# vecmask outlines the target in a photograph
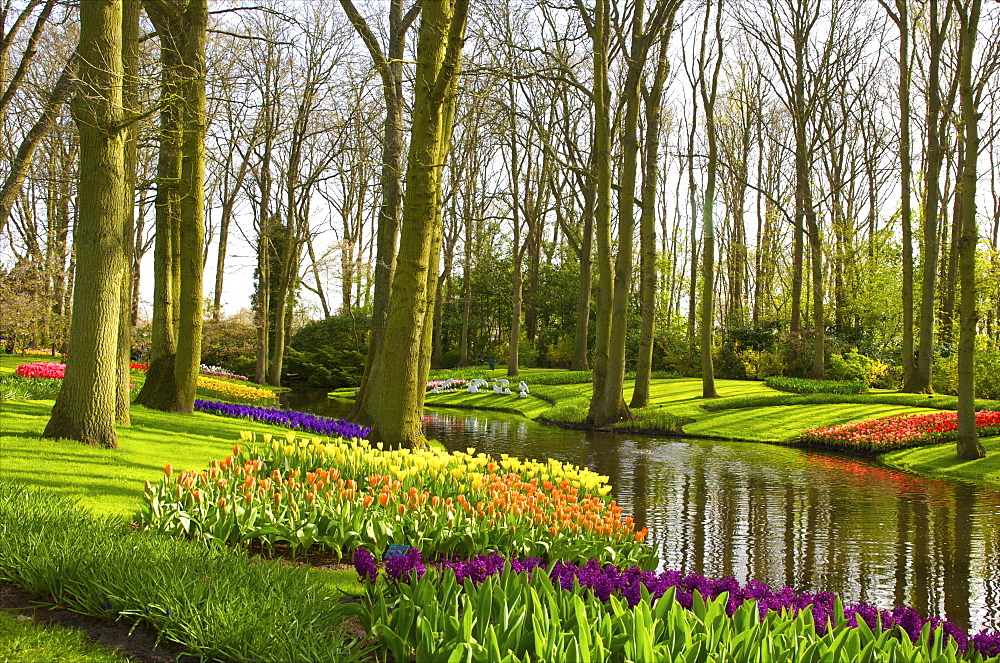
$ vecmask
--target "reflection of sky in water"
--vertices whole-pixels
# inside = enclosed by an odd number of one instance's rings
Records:
[[[703,440],[660,439],[558,429],[508,415],[442,410],[424,416],[425,433],[457,451],[473,445],[479,451],[530,458],[550,457],[584,466],[610,477],[616,499],[640,526],[649,526],[664,567],[716,577],[732,575],[742,582],[754,577],[774,585],[813,591],[836,591],[848,602],[864,600],[885,608],[904,603],[934,616],[944,616],[973,629],[1000,629],[1000,492],[992,488],[919,477],[881,467],[877,463],[829,454],[804,452],[778,446]],[[337,414],[309,407],[318,414]]]

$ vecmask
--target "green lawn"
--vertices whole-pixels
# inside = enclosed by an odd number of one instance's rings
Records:
[[[40,486],[79,499],[80,503],[99,513],[132,514],[142,498],[143,482],[159,480],[164,465],[169,463],[180,469],[204,469],[211,458],[223,458],[231,453],[232,445],[238,443],[240,430],[285,432],[281,429],[240,420],[199,413],[184,417],[155,411],[139,406],[132,407],[132,427],[119,427],[119,451],[100,449],[68,441],[57,441],[40,438],[52,406],[52,401],[5,401],[0,406],[0,475],[30,486]]]
[[[0,610],[0,661],[12,663],[50,663],[57,661],[68,663],[120,663],[129,660],[119,654],[102,649],[88,639],[86,635],[79,631],[55,625],[42,625],[29,620],[22,620],[16,613]]]
[[[917,474],[946,476],[954,478],[972,480],[983,480],[1000,484],[1000,437],[980,439],[988,453],[985,458],[972,461],[964,461],[957,458],[956,446],[954,442],[927,447],[908,449],[892,452],[880,456],[881,461],[892,467]]]

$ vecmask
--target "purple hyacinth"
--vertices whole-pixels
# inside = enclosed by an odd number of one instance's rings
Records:
[[[374,585],[377,579],[377,570],[374,558],[371,552],[363,547],[358,547],[355,551],[353,557],[354,566],[359,576],[359,580],[362,584],[367,583]]]
[[[671,569],[660,573],[644,571],[635,566],[623,568],[610,564],[604,565],[593,559],[582,565],[557,560],[547,569],[554,584],[570,592],[578,586],[605,603],[613,596],[618,596],[634,607],[641,599],[642,589],[646,590],[654,601],[662,596],[671,588],[675,588],[675,600],[688,610],[692,607],[696,590],[707,601],[717,599],[722,593],[728,593],[726,614],[733,615],[746,600],[756,601],[762,620],[770,611],[798,613],[807,609],[811,612],[817,632],[823,635],[835,620],[837,596],[829,592],[797,592],[791,588],[773,589],[761,581],[751,580],[741,587],[736,578],[708,579],[698,574],[686,575]],[[951,622],[931,617],[925,618],[911,607],[897,607],[892,610],[881,610],[869,604],[859,603],[843,607],[848,626],[856,627],[861,619],[872,629],[895,630],[905,633],[912,642],[918,640],[924,626],[929,624],[933,635],[939,626],[943,634],[953,639],[959,652],[965,652],[970,646],[984,656],[1000,655],[1000,634],[983,631],[971,638],[961,629]],[[440,570],[450,569],[461,584],[467,577],[477,585],[487,578],[502,573],[507,566],[515,573],[530,573],[536,569],[546,569],[546,565],[536,558],[507,560],[497,552],[465,560],[457,559],[439,561]]]
[[[386,559],[384,563],[387,577],[394,582],[411,582],[415,579],[418,580],[424,575],[426,568],[423,562],[421,553],[418,548],[411,547],[406,554]]]
[[[371,428],[340,419],[323,417],[303,412],[259,407],[195,399],[195,409],[199,411],[228,417],[243,418],[263,423],[278,425],[323,435],[333,438],[338,437],[349,439],[367,437]]]

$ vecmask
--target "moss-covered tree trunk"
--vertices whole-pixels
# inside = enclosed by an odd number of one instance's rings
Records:
[[[126,130],[125,157],[125,209],[123,235],[127,240],[124,245],[125,267],[122,274],[118,350],[119,373],[116,403],[116,420],[121,425],[130,426],[131,384],[131,359],[133,324],[132,300],[134,245],[131,239],[134,234],[134,205],[137,171],[138,131],[136,124],[130,122]],[[123,64],[123,106],[126,117],[130,119],[138,115],[138,83],[139,27],[141,12],[141,0],[123,0],[122,56]]]
[[[182,17],[183,33],[181,52],[184,96],[182,100],[184,137],[183,142],[183,161],[180,184],[180,274],[179,329],[174,375],[177,386],[177,402],[173,410],[185,413],[193,412],[200,362],[203,312],[204,222],[205,137],[207,125],[206,110],[206,64],[205,55],[208,14],[207,0],[188,0]]]
[[[585,199],[579,257],[579,287],[577,297],[577,301],[573,356],[570,370],[579,371],[586,371],[590,369],[588,353],[589,330],[593,280],[593,264],[592,260],[594,228],[594,191],[588,191],[583,194]]]
[[[388,20],[389,25],[388,46],[384,53],[369,26],[350,0],[341,0],[341,4],[366,46],[381,77],[386,116],[383,126],[382,165],[380,176],[381,202],[379,210],[376,235],[376,260],[373,278],[372,317],[368,355],[355,407],[351,415],[352,419],[369,423],[374,421],[369,388],[375,372],[380,372],[382,368],[375,365],[381,355],[380,350],[389,308],[389,299],[396,265],[397,247],[403,196],[401,181],[404,141],[403,129],[404,101],[402,79],[406,34],[420,10],[420,3],[416,3],[404,14],[402,0],[390,0]]]
[[[806,218],[809,231],[810,261],[812,276],[811,282],[813,301],[813,356],[812,379],[822,380],[825,376],[825,316],[824,297],[823,258],[821,232],[817,215],[813,203],[811,192],[807,190],[807,213]]]
[[[145,7],[160,40],[164,79],[161,94],[164,105],[161,136],[161,158],[157,187],[176,182],[176,190],[164,200],[164,227],[169,222],[169,243],[166,228],[162,228],[164,244],[161,252],[161,211],[158,190],[156,265],[154,276],[162,285],[156,285],[157,299],[154,303],[154,346],[158,336],[162,347],[154,352],[145,386],[135,401],[159,410],[192,413],[200,364],[201,332],[203,310],[205,133],[206,129],[205,53],[208,13],[207,0],[189,0],[182,6],[166,0],[145,0]],[[168,325],[174,336],[173,354],[164,341],[169,338]],[[161,316],[156,315],[155,307],[158,303],[165,308]],[[167,300],[172,303],[166,311]]]
[[[662,110],[661,106],[662,92],[669,67],[665,51],[669,41],[664,39],[661,46],[653,82],[646,104],[645,118],[646,132],[644,151],[645,166],[643,175],[642,204],[640,219],[640,287],[641,327],[636,375],[630,407],[635,408],[647,407],[649,403],[649,392],[652,368],[652,354],[656,313],[657,259],[655,207],[659,174],[658,162],[660,142],[659,138]]]
[[[597,247],[596,263],[598,275],[597,292],[595,306],[596,310],[592,397],[586,422],[596,425],[607,423],[605,403],[605,388],[609,367],[609,353],[613,292],[613,269],[611,247],[610,201],[611,189],[610,109],[608,87],[608,39],[607,0],[595,0],[593,23],[590,27],[594,53],[593,116],[594,134],[592,164],[596,186],[595,205],[595,235]]]
[[[179,288],[177,270],[180,205],[178,183],[181,177],[182,157],[182,140],[181,111],[178,101],[181,95],[179,70],[180,62],[179,52],[172,40],[178,29],[171,25],[171,18],[155,12],[150,14],[160,39],[161,75],[159,147],[157,165],[155,206],[155,243],[153,253],[154,284],[149,361],[145,382],[134,402],[155,409],[167,410],[177,399],[174,372],[177,344],[175,320],[178,307]]]
[[[894,18],[900,33],[898,94],[900,110],[899,148],[901,176],[900,183],[901,204],[900,208],[902,240],[902,278],[901,289],[903,325],[902,336],[902,363],[904,384],[909,383],[914,371],[914,318],[913,275],[914,271],[912,229],[912,209],[911,205],[912,177],[910,134],[910,92],[911,86],[909,38],[910,32],[908,5],[909,0],[896,0],[897,11]]]
[[[122,273],[125,267],[124,244],[132,239],[124,237],[125,193],[125,133],[122,128],[123,113],[122,84],[122,0],[89,0],[80,6],[79,89],[72,106],[80,140],[80,162],[77,204],[79,211],[76,233],[76,277],[73,296],[73,314],[70,336],[70,356],[63,385],[42,436],[53,438],[67,438],[102,447],[117,448],[115,413],[118,376],[118,332]]]
[[[922,270],[918,344],[917,356],[912,373],[903,387],[903,391],[914,393],[932,393],[932,376],[937,264],[940,243],[938,234],[940,199],[940,176],[944,153],[939,128],[942,109],[940,82],[940,68],[943,48],[947,38],[947,25],[951,12],[951,2],[947,2],[947,9],[943,21],[939,17],[939,0],[929,0],[929,42],[926,114],[926,161],[924,172]]]
[[[432,292],[429,288],[428,271],[437,267],[430,262],[435,255],[436,236],[440,231],[441,172],[450,142],[452,111],[468,9],[468,0],[426,0],[423,4],[418,40],[414,106],[403,207],[400,249],[392,285],[385,331],[377,361],[382,368],[371,376],[370,405],[374,419],[371,439],[401,446],[426,446],[421,426],[422,406],[429,362],[420,361],[423,348],[429,341],[428,329],[432,308]]]
[[[961,198],[961,237],[959,242],[960,310],[960,334],[958,350],[958,427],[957,454],[960,459],[971,460],[986,457],[985,449],[978,439],[975,411],[975,344],[978,318],[976,303],[976,251],[978,235],[976,220],[977,158],[980,142],[978,128],[979,117],[972,79],[973,59],[981,10],[981,0],[961,0],[956,3],[960,22],[959,84],[962,122],[965,135],[964,148],[966,156],[957,193]]]
[[[706,44],[708,35],[711,3],[706,11],[699,61],[699,80],[702,100],[705,106],[706,130],[708,141],[707,181],[702,208],[703,234],[701,327],[700,336],[702,379],[702,398],[717,398],[712,352],[713,344],[715,267],[714,201],[719,160],[715,108],[722,61],[721,0],[716,10],[716,23],[715,36],[719,51],[716,55],[716,61],[711,81],[706,80]]]
[[[513,228],[513,241],[512,250],[513,266],[511,284],[511,296],[512,300],[510,337],[509,338],[507,364],[507,377],[516,377],[519,373],[519,357],[523,301],[523,264],[524,246],[522,246],[521,225],[520,159],[518,148],[516,97],[514,90],[514,81],[513,76],[508,80],[508,109],[511,187],[511,208]],[[508,31],[510,17],[508,13]]]

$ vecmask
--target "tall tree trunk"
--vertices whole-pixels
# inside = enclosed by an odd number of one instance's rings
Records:
[[[510,338],[508,346],[507,369],[508,378],[519,374],[519,348],[523,299],[523,288],[522,261],[524,253],[521,238],[521,194],[519,186],[520,166],[518,147],[516,103],[513,77],[508,82],[508,90],[511,168],[512,217],[514,238],[512,250],[512,301]]]
[[[351,0],[341,0],[341,4],[355,28],[365,43],[381,76],[386,115],[383,127],[382,168],[380,177],[381,201],[378,217],[371,330],[365,368],[355,406],[350,416],[356,420],[368,423],[374,422],[373,405],[369,395],[373,374],[383,369],[374,365],[381,355],[381,345],[389,310],[390,296],[397,258],[397,237],[399,233],[403,194],[400,178],[403,167],[403,120],[404,102],[402,81],[406,33],[420,9],[418,2],[404,15],[402,0],[390,0],[388,21],[389,25],[388,48],[384,55],[376,38]]]
[[[119,425],[130,426],[131,387],[132,313],[132,297],[134,250],[132,239],[134,232],[135,193],[137,178],[138,128],[131,122],[126,130],[126,141],[124,151],[125,180],[124,184],[125,206],[123,233],[128,240],[124,245],[125,266],[120,287],[121,307],[119,317],[118,355],[119,367],[118,387],[116,401],[116,420]],[[138,115],[139,99],[138,85],[139,35],[141,12],[141,0],[123,0],[122,49],[123,73],[123,112],[130,120]]]
[[[901,166],[901,213],[902,235],[902,296],[903,318],[902,346],[903,380],[904,384],[909,384],[915,369],[914,360],[914,313],[913,274],[914,270],[913,253],[911,196],[912,164],[910,137],[910,94],[911,82],[909,44],[910,33],[908,7],[909,0],[896,0],[897,13],[900,36],[899,65],[900,136],[899,147]]]
[[[469,366],[469,330],[471,322],[472,298],[472,282],[471,275],[472,253],[472,237],[473,221],[467,207],[464,221],[465,233],[462,282],[463,280],[463,310],[460,337],[460,353],[459,366]]]
[[[592,397],[588,419],[589,424],[599,423],[604,417],[603,401],[609,366],[608,360],[612,307],[612,273],[610,205],[611,186],[610,107],[608,88],[608,39],[607,0],[595,0],[593,25],[591,25],[594,57],[593,114],[594,135],[592,163],[596,185],[595,210],[595,232],[597,247],[597,267],[598,275]]]
[[[981,0],[960,0],[956,3],[960,20],[960,34],[959,77],[962,122],[965,134],[964,148],[965,156],[961,182],[956,195],[961,196],[962,228],[959,251],[961,290],[960,312],[961,318],[958,354],[958,427],[957,454],[959,459],[972,460],[985,457],[985,449],[978,439],[975,411],[975,362],[974,358],[978,313],[976,307],[976,282],[975,275],[978,232],[976,221],[977,158],[979,153],[978,112],[975,92],[972,81],[973,59],[981,10]]]
[[[640,249],[641,253],[640,276],[641,330],[636,375],[630,407],[635,408],[647,407],[649,403],[649,391],[652,368],[652,355],[656,314],[657,259],[655,216],[659,170],[658,165],[660,141],[659,136],[662,112],[662,91],[669,67],[666,50],[669,41],[664,39],[661,45],[652,87],[647,98],[645,117],[646,131],[644,147],[645,152],[640,223]]]
[[[124,237],[125,165],[122,96],[122,0],[92,0],[80,6],[80,90],[72,105],[80,139],[80,176],[77,202],[80,212],[76,230],[77,281],[74,288],[70,356],[62,389],[57,397],[43,435],[50,438],[67,438],[106,448],[118,448],[115,421],[117,375],[117,345],[122,274],[125,268],[123,243],[132,239]]]
[[[206,69],[205,52],[208,21],[207,0],[188,0],[182,19],[184,34],[181,51],[184,81],[183,114],[183,164],[180,183],[180,274],[179,329],[174,375],[177,386],[177,401],[171,410],[192,414],[200,365],[203,311],[204,223],[205,212],[204,195],[206,115]]]
[[[424,0],[421,11],[422,15],[418,38],[414,109],[410,141],[401,233],[402,241],[392,285],[384,337],[393,341],[381,344],[378,361],[383,368],[371,374],[370,397],[374,418],[371,439],[395,445],[421,447],[426,446],[420,419],[427,375],[422,362],[416,361],[426,340],[429,305],[428,278],[437,230],[434,225],[440,222],[441,190],[440,164],[444,162],[450,141],[453,111],[468,9],[468,0]]]
[[[714,202],[719,159],[718,154],[715,108],[722,57],[722,37],[721,30],[722,0],[716,10],[716,23],[715,36],[719,50],[710,86],[705,77],[705,53],[711,5],[707,6],[699,60],[699,77],[702,101],[705,107],[706,123],[708,142],[707,181],[703,204],[703,236],[701,330],[701,338],[702,398],[717,398],[718,394],[716,390],[712,352],[713,346],[715,263]]]
[[[812,272],[813,316],[813,356],[812,375],[813,379],[822,380],[825,375],[825,320],[824,303],[822,242],[818,220],[810,193],[807,198],[807,214],[806,219],[809,231],[810,257],[810,263]]]
[[[947,0],[948,10],[943,20],[939,20],[938,9],[938,0],[929,0],[930,24],[930,49],[928,65],[926,163],[924,178],[925,188],[923,211],[922,281],[917,361],[910,379],[904,386],[904,391],[914,393],[932,393],[932,377],[935,306],[935,286],[939,248],[938,223],[940,200],[940,172],[944,155],[939,130],[941,109],[940,68],[943,47],[947,37],[947,24],[950,16],[951,2]]]
[[[156,409],[168,409],[176,400],[176,386],[174,371],[177,339],[175,321],[177,316],[179,290],[178,275],[179,197],[178,184],[181,176],[182,144],[181,108],[178,100],[181,94],[180,56],[172,37],[177,29],[163,22],[156,27],[160,38],[161,74],[161,108],[155,204],[154,287],[149,360],[146,381],[133,402]],[[153,12],[157,21],[168,19]]]
[[[593,280],[592,256],[593,250],[594,216],[594,191],[584,192],[583,230],[580,244],[579,265],[579,285],[577,301],[573,359],[570,368],[575,371],[589,371],[588,349],[589,325]]]

